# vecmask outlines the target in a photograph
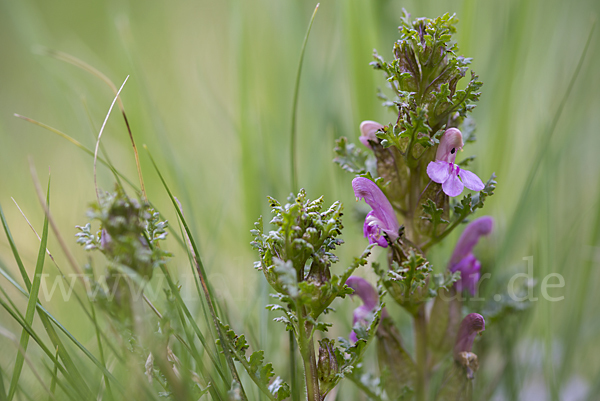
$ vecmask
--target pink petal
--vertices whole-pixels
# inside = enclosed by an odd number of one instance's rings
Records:
[[[366,147],[370,149],[372,149],[372,147],[370,143],[369,144],[369,139],[373,140],[371,138],[364,136],[361,135],[359,138],[359,141]]]
[[[452,272],[453,267],[470,254],[478,242],[481,236],[490,234],[493,228],[493,219],[489,216],[483,216],[474,220],[467,225],[456,245],[455,249],[449,262],[449,267]]]
[[[461,131],[456,128],[450,128],[445,131],[440,141],[436,154],[436,160],[446,161],[452,163],[454,163],[456,155],[459,150],[463,148],[463,143]],[[454,149],[454,152],[451,150]]]
[[[442,185],[443,190],[448,196],[453,197],[457,196],[461,194],[464,188],[463,184],[460,180],[455,172],[452,172],[449,177]]]
[[[375,142],[379,142],[376,136],[376,132],[384,126],[374,121],[367,121],[362,122],[360,126],[361,135],[359,139],[363,145],[371,149],[371,145],[369,144],[369,140]]]
[[[427,167],[427,173],[431,180],[437,183],[444,183],[448,178],[450,174],[451,169],[451,165],[446,162],[442,161],[436,161],[434,162],[430,162]]]
[[[484,185],[480,178],[475,174],[469,171],[461,169],[460,173],[458,174],[462,180],[464,186],[471,190],[476,191],[480,191],[484,189]]]
[[[380,229],[387,233],[391,240],[395,240],[398,236],[399,224],[394,209],[379,187],[372,181],[363,177],[357,177],[353,179],[352,184],[355,194],[358,199],[364,199],[367,204],[373,209],[367,216],[364,229],[366,234],[374,234],[375,229]],[[374,219],[377,221],[376,227],[367,230],[367,223],[371,223]],[[382,247],[384,242],[386,245],[385,238],[375,239]]]
[[[366,317],[370,311],[376,307],[379,299],[379,296],[376,289],[369,282],[363,278],[356,276],[352,276],[347,279],[345,284],[354,290],[354,295],[358,295],[362,300],[367,310],[365,314],[360,318]],[[355,318],[357,315],[356,310],[355,312]]]
[[[471,313],[464,318],[460,326],[454,348],[454,357],[457,358],[461,352],[471,352],[474,341],[478,333],[485,330],[485,322],[484,317],[476,313]]]

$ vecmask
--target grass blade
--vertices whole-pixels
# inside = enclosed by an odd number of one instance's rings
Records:
[[[303,62],[305,50],[314,19],[319,7],[319,2],[315,8],[309,23],[302,46],[296,78],[293,99],[291,121],[290,144],[290,156],[291,178],[291,182],[292,192],[296,193],[298,191],[297,174],[296,147],[296,129],[297,107],[299,92],[299,88]]]
[[[225,341],[213,303],[213,298],[206,279],[206,273],[199,254],[198,248],[192,236],[188,225],[182,213],[176,200],[165,181],[148,149],[144,146],[147,151],[151,161],[162,183],[170,198],[180,220],[184,227],[186,235],[194,251],[194,260],[197,266],[197,270],[208,307],[214,323],[217,334],[223,346],[221,347],[226,358],[229,369],[235,380],[238,383],[242,400],[248,400],[236,369],[231,355],[228,349],[225,345]]]
[[[56,134],[57,135],[73,144],[93,158],[94,156],[94,152],[72,137],[57,129],[33,119],[15,113],[14,116],[38,126]],[[146,198],[144,192],[137,187],[134,183],[118,170],[111,165],[107,160],[98,156],[97,160],[110,169],[113,175],[117,176],[124,180],[136,193],[138,196]],[[169,226],[169,230],[182,248],[187,249],[182,239],[176,231]],[[159,210],[150,203],[153,208],[160,213]]]
[[[19,355],[23,355],[24,360],[26,361],[35,377],[36,377],[41,384],[45,391],[50,395],[51,399],[56,400],[53,394],[50,390],[46,385],[33,364],[26,354],[26,350],[19,346],[18,345]],[[5,337],[12,341],[16,344],[18,344],[16,337],[12,333],[0,326],[0,335]]]
[[[94,152],[78,141],[72,137],[65,133],[55,128],[31,118],[20,115],[15,113],[14,116],[38,126],[52,132],[76,146],[92,157],[94,156]],[[141,194],[140,189],[136,187],[134,183],[117,170],[106,160],[104,158],[98,157],[97,160],[110,169],[114,175],[119,177],[122,179],[135,190],[138,195]]]
[[[0,401],[6,401],[7,399],[6,391],[4,385],[3,372],[1,368],[0,369]]]
[[[141,193],[144,200],[147,200],[143,178],[139,159],[139,155],[133,136],[129,122],[125,112],[124,106],[120,97],[119,94],[122,88],[118,90],[112,81],[105,75],[94,67],[71,55],[63,52],[47,49],[43,49],[43,53],[62,61],[66,62],[79,68],[99,78],[110,87],[114,94],[123,117],[134,152],[137,170],[141,188]]]
[[[562,98],[558,108],[554,114],[554,118],[548,127],[548,131],[539,142],[541,146],[536,156],[532,167],[528,174],[526,183],[522,191],[514,214],[509,226],[506,231],[510,233],[514,232],[517,225],[524,221],[525,206],[539,168],[550,146],[553,135],[564,108],[581,70],[583,63],[588,52],[595,28],[595,21],[590,30],[587,40],[576,68],[572,76],[566,91]],[[502,248],[504,250],[508,249],[517,238],[517,236],[511,235],[506,235]]]
[[[38,298],[38,294],[40,287],[44,261],[45,259],[48,234],[48,217],[45,216],[41,241],[36,264],[35,273],[28,300],[25,318],[26,324],[32,325]],[[20,338],[19,345],[22,350],[17,356],[10,384],[7,400],[11,401],[14,396],[21,373],[29,339],[29,333],[25,330],[23,330]],[[46,203],[49,207],[49,196],[50,180],[49,178]]]
[[[99,146],[101,138],[103,132],[109,117],[116,102],[119,97],[119,95],[127,81],[129,77],[129,74],[125,79],[118,91],[113,100],[99,132],[98,137],[96,143],[94,154],[94,183],[98,200],[98,203],[100,197],[97,182],[96,167],[98,155]]]
[[[53,369],[52,370],[52,378],[50,386],[50,391],[52,395],[55,393],[55,390],[58,379],[58,366],[59,365],[55,364]],[[55,356],[56,359],[58,359],[58,349]]]
[[[4,215],[1,205],[0,206],[0,217],[5,232],[15,259],[24,282],[27,289],[29,292],[31,289],[31,282],[24,267],[24,266],[17,249]]]
[[[115,377],[103,366],[101,362],[96,359],[93,354],[78,341],[61,323],[40,304],[38,302],[37,307],[40,318],[46,318],[55,326],[78,348],[97,366],[102,370],[103,374],[107,375],[114,383],[118,384],[122,391],[122,387]],[[6,278],[16,289],[26,296],[29,294],[21,287],[14,280],[3,268],[0,268],[0,274]],[[115,354],[119,361],[123,362],[123,358],[119,354],[115,353]]]

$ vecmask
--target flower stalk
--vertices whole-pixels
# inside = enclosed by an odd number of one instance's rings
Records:
[[[393,46],[393,60],[387,62],[375,51],[372,67],[383,72],[394,98],[385,98],[384,105],[397,113],[393,123],[386,125],[370,120],[361,123],[359,140],[367,150],[353,148],[344,137],[337,142],[335,161],[344,169],[358,175],[351,183],[357,199],[363,199],[371,208],[364,221],[364,235],[371,244],[388,249],[388,269],[373,265],[379,277],[379,283],[397,303],[413,317],[414,342],[414,362],[402,352],[392,357],[390,353],[380,355],[380,364],[392,371],[389,381],[382,378],[385,391],[394,398],[407,397],[406,387],[413,392],[417,401],[427,401],[430,395],[428,383],[438,367],[440,359],[450,354],[451,344],[457,334],[461,302],[444,300],[445,294],[460,295],[464,289],[475,294],[481,265],[472,252],[480,236],[490,234],[493,220],[488,216],[477,219],[467,226],[445,273],[434,275],[426,253],[444,239],[478,209],[482,207],[486,198],[492,194],[495,187],[494,175],[485,185],[475,173],[464,168],[472,158],[456,161],[459,150],[474,139],[471,133],[463,135],[459,128],[478,100],[481,85],[473,71],[465,89],[458,89],[458,81],[465,77],[471,60],[458,55],[458,46],[451,40],[458,19],[448,14],[435,19],[419,18],[412,21],[406,12],[400,28],[400,38]],[[393,322],[388,321],[378,341],[390,350]],[[359,293],[356,285],[351,285],[363,299],[364,305],[354,311],[354,322],[367,306],[367,299]],[[425,311],[428,303],[435,303],[430,322]],[[470,370],[476,358],[470,354],[464,357]],[[464,399],[464,394],[450,393],[449,399]],[[471,191],[460,200],[454,199],[464,192],[465,188]],[[406,389],[396,382],[403,379]],[[467,388],[462,384],[456,388]]]

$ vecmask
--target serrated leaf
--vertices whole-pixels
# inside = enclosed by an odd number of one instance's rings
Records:
[[[333,161],[339,165],[343,169],[351,173],[361,174],[367,171],[366,164],[369,154],[365,151],[359,148],[354,143],[349,143],[347,137],[341,137],[336,141],[336,145],[334,149],[336,156]]]
[[[225,333],[224,339],[227,344],[220,344],[224,347],[228,347],[229,351],[233,354],[234,358],[240,362],[259,389],[273,401],[279,401],[283,400],[291,395],[290,387],[278,377],[274,378],[275,374],[271,363],[264,364],[264,351],[260,350],[253,352],[250,357],[246,357],[246,350],[249,348],[244,335],[236,335],[234,331],[227,325],[222,324],[219,320],[223,333]]]

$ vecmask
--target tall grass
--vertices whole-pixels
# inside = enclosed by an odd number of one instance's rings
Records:
[[[15,112],[54,127],[92,150],[113,94],[102,81],[79,68],[40,54],[39,46],[75,55],[119,83],[131,76],[121,95],[137,145],[147,144],[172,192],[181,202],[190,237],[194,238],[222,318],[247,335],[252,348],[262,347],[278,373],[287,378],[288,337],[262,308],[268,301],[269,288],[251,266],[256,257],[249,244],[253,220],[268,213],[266,195],[282,199],[290,193],[289,130],[298,58],[308,22],[316,4],[298,1],[256,0],[105,3],[66,1],[56,4],[30,1],[0,2],[0,173],[0,202],[12,239],[0,233],[1,296],[0,329],[18,339],[19,346],[8,336],[0,336],[0,398],[14,390],[19,399],[46,399],[50,392],[63,399],[87,399],[100,393],[113,400],[130,395],[135,382],[145,398],[152,399],[141,366],[131,366],[106,317],[88,302],[82,284],[74,290],[83,302],[63,302],[60,296],[36,305],[24,271],[33,282],[37,270],[54,276],[73,272],[54,234],[44,235],[45,210],[38,203],[26,156],[30,156],[41,177],[52,171],[51,213],[81,267],[89,256],[74,243],[75,226],[84,223],[87,205],[95,199],[92,157],[49,131],[12,116]],[[460,52],[474,58],[473,67],[484,83],[483,95],[473,114],[478,126],[473,169],[485,177],[496,171],[499,185],[486,210],[498,223],[494,236],[480,248],[484,270],[493,276],[481,286],[486,298],[501,292],[512,274],[526,271],[526,257],[532,256],[539,300],[509,326],[489,325],[481,340],[491,343],[491,351],[482,358],[477,393],[509,400],[552,399],[596,399],[600,380],[598,290],[600,206],[599,157],[600,63],[598,29],[592,34],[586,58],[581,58],[600,3],[592,0],[479,2],[472,0],[435,1],[335,0],[322,2],[305,52],[297,115],[297,182],[313,197],[324,195],[328,203],[340,198],[346,206],[344,241],[338,253],[344,266],[364,247],[359,221],[355,217],[350,178],[331,163],[334,138],[344,135],[356,141],[360,120],[392,121],[375,96],[384,79],[369,67],[373,47],[387,57],[396,34],[402,6],[416,16],[434,17],[445,12],[457,12]],[[148,297],[158,313],[173,316],[180,338],[170,342],[184,367],[214,360],[214,368],[206,367],[206,380],[218,383],[210,396],[217,400],[229,379],[225,362],[212,344],[218,335],[194,281],[189,281],[174,307],[162,291]],[[145,151],[139,155],[149,200],[170,220],[173,229],[166,246],[175,256],[167,267],[173,286],[194,279],[194,262],[179,226],[179,208],[173,206]],[[116,114],[108,119],[101,141],[107,152],[99,155],[132,182],[137,183],[136,162],[122,117]],[[550,295],[565,299],[553,303],[541,298],[539,285],[549,273],[561,273],[567,286],[548,290]],[[347,336],[351,325],[351,302],[340,303],[332,336]],[[436,270],[444,269],[454,240],[431,254]],[[111,190],[115,177],[98,159],[98,187]],[[56,260],[53,264],[10,198],[16,200]],[[365,399],[350,382],[342,385],[337,399]],[[259,398],[241,372],[249,400]],[[400,324],[408,324],[401,311],[391,309]],[[23,367],[17,383],[10,383],[20,363]],[[62,372],[65,355],[73,364]],[[98,268],[103,263],[99,257],[90,261]],[[76,372],[87,372],[80,382]]]

